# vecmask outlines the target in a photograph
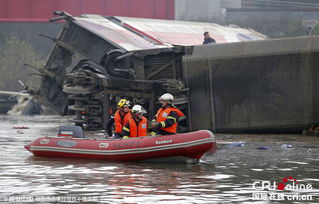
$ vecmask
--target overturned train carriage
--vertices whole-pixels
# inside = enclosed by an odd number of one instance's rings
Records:
[[[205,128],[219,131],[252,130],[301,129],[309,125],[318,123],[318,83],[315,79],[318,75],[317,67],[318,37],[311,37],[275,40],[267,40],[262,35],[250,30],[209,24],[116,17],[105,17],[94,15],[85,15],[75,17],[63,12],[56,12],[60,16],[53,20],[65,20],[65,24],[57,38],[48,37],[56,43],[44,68],[40,69],[42,80],[40,87],[29,86],[29,91],[45,104],[61,114],[74,114],[72,121],[89,129],[103,129],[118,99],[124,97],[142,105],[148,110],[148,116],[152,116],[158,105],[157,100],[160,95],[166,92],[173,93],[176,99],[175,103],[187,116],[187,120],[181,122],[180,131],[196,130]],[[212,46],[192,46],[202,42],[202,33],[206,30],[210,31],[218,42],[225,42]]]

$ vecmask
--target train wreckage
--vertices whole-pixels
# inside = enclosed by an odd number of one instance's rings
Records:
[[[186,121],[181,122],[181,132],[202,129],[210,129],[218,132],[262,130],[300,130],[319,122],[319,104],[318,59],[319,37],[315,36],[271,40],[253,30],[240,28],[233,26],[228,27],[215,24],[118,17],[107,17],[96,15],[83,15],[76,17],[61,11],[54,14],[59,15],[50,21],[64,20],[65,24],[57,38],[47,37],[53,40],[55,44],[46,65],[38,70],[42,78],[39,88],[29,84],[28,91],[44,104],[62,115],[76,114],[72,121],[91,130],[104,129],[117,100],[122,97],[128,98],[134,103],[142,104],[150,116],[154,115],[157,105],[157,98],[165,92],[171,92],[176,98],[175,104],[187,115]],[[218,42],[215,46],[201,46],[204,31],[209,31]]]

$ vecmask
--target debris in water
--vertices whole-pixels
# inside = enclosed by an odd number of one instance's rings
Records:
[[[292,148],[295,147],[291,144],[284,144],[280,147],[283,148]]]
[[[227,145],[229,147],[243,147],[245,144],[245,142],[234,142]]]
[[[29,129],[29,127],[21,126],[15,126],[17,127],[13,127],[13,129]]]
[[[266,150],[272,148],[269,146],[259,146],[261,147],[257,147],[257,149]]]

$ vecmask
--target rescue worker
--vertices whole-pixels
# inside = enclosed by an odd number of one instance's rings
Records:
[[[146,113],[142,106],[138,105],[134,105],[131,111],[132,115],[132,117],[131,117],[123,128],[122,132],[123,138],[124,139],[131,137],[136,137],[147,136],[147,123],[148,123],[147,119],[142,115]]]
[[[173,101],[174,99],[173,95],[169,93],[165,93],[159,98],[159,102],[163,105],[162,106],[157,112],[155,116],[155,119],[153,119],[150,125],[150,129],[155,128],[157,133],[162,135],[175,134],[177,131],[177,123],[180,117],[185,117],[183,113],[173,105]]]
[[[129,109],[130,103],[129,101],[125,99],[121,99],[118,103],[117,107],[118,109],[115,113],[114,117],[115,127],[115,138],[121,138],[122,136],[122,131],[123,127],[128,121],[131,117],[131,110]]]

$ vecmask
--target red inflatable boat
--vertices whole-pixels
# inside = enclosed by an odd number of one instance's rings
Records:
[[[24,147],[36,156],[57,157],[67,157],[91,159],[101,159],[113,161],[126,161],[149,160],[157,159],[170,161],[183,160],[190,162],[198,160],[206,154],[215,152],[216,148],[216,143],[213,133],[207,130],[201,130],[199,131],[181,134],[157,136],[151,136],[123,139],[99,139],[79,137],[74,137],[72,131],[60,131],[59,136],[51,137],[43,137],[39,138]]]

